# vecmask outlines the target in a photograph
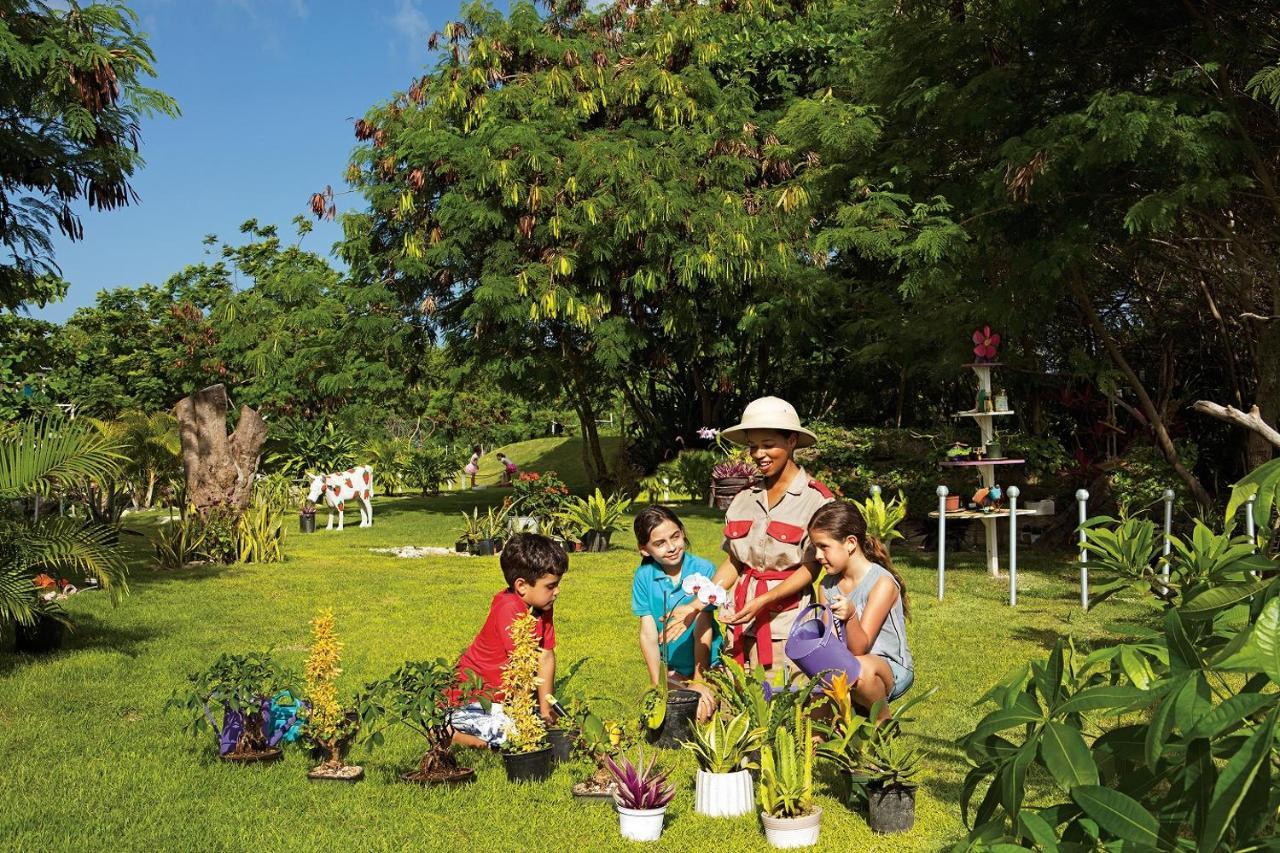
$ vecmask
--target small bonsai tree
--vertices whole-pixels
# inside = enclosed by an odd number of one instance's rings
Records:
[[[256,757],[271,753],[296,721],[296,717],[272,721],[272,698],[283,692],[296,693],[294,674],[277,663],[268,652],[252,652],[242,655],[221,654],[207,670],[188,675],[189,686],[184,690],[175,690],[165,705],[165,710],[178,709],[187,711],[190,719],[186,728],[193,734],[200,734],[207,726],[218,740],[220,756],[233,760]],[[220,726],[215,716],[215,709],[221,709],[222,721]]]
[[[312,620],[313,641],[305,667],[306,694],[310,707],[306,728],[309,738],[325,755],[325,762],[310,771],[310,776],[349,779],[357,778],[363,773],[360,767],[347,765],[344,760],[347,749],[358,728],[358,718],[355,713],[343,708],[338,701],[336,682],[342,671],[339,665],[342,644],[337,640],[335,619],[331,610],[325,609]]]
[[[372,747],[383,743],[385,729],[401,724],[426,739],[427,747],[416,770],[402,776],[405,780],[431,783],[457,781],[473,774],[475,770],[459,765],[451,748],[455,730],[452,724],[453,715],[463,700],[481,687],[479,679],[473,676],[460,683],[452,666],[442,658],[431,662],[407,662],[385,679],[368,684],[356,700],[362,742]]]
[[[534,752],[547,746],[546,724],[536,710],[536,688],[542,682],[538,674],[541,652],[535,633],[535,618],[530,610],[511,622],[509,630],[513,646],[502,675],[503,707],[509,721],[504,750],[511,753],[523,753]]]

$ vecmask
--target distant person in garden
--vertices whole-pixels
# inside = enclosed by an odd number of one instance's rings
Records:
[[[508,456],[502,452],[497,453],[498,460],[502,466],[503,470],[501,478],[501,485],[506,486],[510,486],[514,478],[518,473],[519,470],[517,464]]]
[[[700,679],[712,662],[719,659],[721,640],[719,627],[709,612],[700,613],[675,639],[663,643],[661,631],[668,617],[677,607],[698,599],[698,582],[710,585],[715,566],[709,561],[688,552],[684,524],[667,506],[648,506],[638,514],[633,525],[642,560],[634,575],[632,589],[632,613],[640,619],[639,637],[641,650],[653,685],[659,685],[665,661],[668,683],[696,691],[699,695],[698,720],[708,719],[715,711],[715,695]]]
[[[469,461],[464,469],[468,476],[469,474],[470,488],[474,489],[476,485],[476,479],[479,469],[479,462],[481,455],[481,448],[478,444],[472,447],[472,454]]]
[[[745,446],[759,473],[759,479],[736,495],[726,513],[723,547],[728,556],[712,578],[718,587],[732,588],[731,615],[721,617],[734,627],[732,652],[739,661],[770,670],[787,664],[784,643],[800,609],[809,602],[812,586],[820,572],[806,528],[817,510],[835,499],[828,488],[812,478],[794,461],[795,450],[816,444],[816,435],[802,426],[793,405],[777,397],[764,397],[749,403],[740,423],[723,431],[723,439]],[[668,641],[678,637],[707,605],[700,601],[677,608],[666,633]]]
[[[500,565],[508,587],[493,597],[486,621],[458,662],[459,681],[464,681],[470,672],[480,677],[483,695],[494,702],[487,713],[479,701],[472,701],[453,715],[454,743],[464,746],[486,748],[499,746],[505,741],[508,718],[503,711],[502,673],[513,647],[509,627],[517,618],[530,611],[536,616],[534,631],[542,650],[537,691],[540,714],[550,723],[554,716],[550,700],[555,677],[555,634],[552,616],[554,603],[559,593],[562,578],[568,568],[567,553],[548,537],[522,532],[512,537],[501,552]]]
[[[820,584],[823,597],[831,607],[834,618],[843,622],[847,646],[861,664],[861,672],[853,687],[854,700],[868,710],[878,701],[886,700],[879,719],[889,719],[888,703],[904,694],[914,682],[914,662],[908,645],[905,621],[909,613],[909,601],[903,578],[894,568],[883,543],[868,534],[866,521],[856,506],[845,502],[833,502],[818,509],[807,528],[818,562],[826,572]]]

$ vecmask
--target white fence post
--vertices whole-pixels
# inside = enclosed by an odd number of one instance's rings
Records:
[[[946,501],[948,493],[948,487],[940,484],[935,491],[938,497],[938,541],[937,556],[938,586],[937,596],[939,601],[943,600],[945,585],[945,546],[946,524]]]
[[[1254,505],[1257,497],[1256,493],[1249,496],[1246,503],[1246,533],[1256,550],[1257,541],[1254,510]]]
[[[1171,488],[1163,491],[1164,509],[1164,535],[1163,554],[1166,559],[1164,564],[1163,571],[1164,578],[1167,580],[1169,576],[1169,565],[1168,558],[1171,552],[1171,534],[1173,507],[1175,493]]]
[[[1079,557],[1081,568],[1081,604],[1083,609],[1087,610],[1089,606],[1087,556],[1086,541],[1086,534],[1083,526],[1087,518],[1087,502],[1089,495],[1088,490],[1080,489],[1075,493],[1078,504],[1078,517],[1080,526],[1079,533],[1079,542],[1080,546]]]
[[[1009,544],[1010,548],[1009,563],[1010,589],[1010,606],[1017,606],[1017,505],[1020,489],[1016,486],[1010,486],[1007,491],[1009,499]]]

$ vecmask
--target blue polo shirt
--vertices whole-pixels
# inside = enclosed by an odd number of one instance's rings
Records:
[[[678,578],[674,584],[671,579],[656,562],[645,558],[635,572],[632,591],[632,612],[636,617],[652,616],[661,635],[663,619],[673,608],[694,601],[696,596],[685,593],[681,586],[683,579],[691,574],[702,574],[710,579],[714,575],[716,567],[709,561],[686,551]],[[687,677],[693,677],[695,665],[693,625],[667,647],[668,667]],[[720,655],[721,638],[718,624],[714,624],[710,661],[714,664]]]

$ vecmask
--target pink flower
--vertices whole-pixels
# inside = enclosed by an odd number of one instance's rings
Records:
[[[972,339],[975,346],[973,352],[980,361],[993,361],[997,356],[997,347],[1001,340],[999,334],[993,333],[988,325],[973,332]]]

